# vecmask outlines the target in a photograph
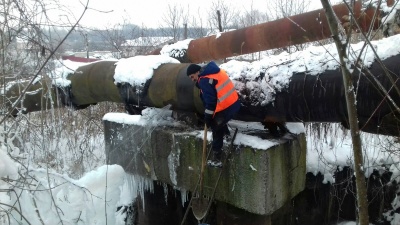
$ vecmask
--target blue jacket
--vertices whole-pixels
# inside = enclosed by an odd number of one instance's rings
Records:
[[[204,106],[206,110],[215,111],[217,103],[217,92],[214,86],[217,84],[217,80],[213,79],[211,83],[209,78],[205,78],[199,79],[203,76],[217,73],[221,70],[214,61],[210,61],[209,63],[200,70],[199,78],[198,82],[196,82],[196,86],[201,90],[200,95]],[[238,99],[234,104],[219,113],[223,113],[225,118],[227,121],[233,118],[234,114],[236,114],[240,107],[240,102]],[[205,114],[205,118],[206,122],[211,120],[213,118],[207,118],[208,114]]]

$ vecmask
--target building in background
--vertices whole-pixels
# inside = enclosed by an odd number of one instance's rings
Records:
[[[166,45],[174,43],[174,38],[172,37],[141,37],[134,39],[130,40],[126,40],[121,46],[121,57],[124,58],[130,57],[138,55],[143,55],[149,52],[162,47]]]

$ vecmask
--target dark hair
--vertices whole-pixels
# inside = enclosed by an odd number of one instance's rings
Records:
[[[187,69],[187,76],[188,76],[197,72],[200,71],[201,68],[202,67],[196,64],[190,64]]]

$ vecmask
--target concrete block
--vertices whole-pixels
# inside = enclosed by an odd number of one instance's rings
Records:
[[[306,143],[304,133],[292,136],[283,139],[273,139],[276,144],[266,149],[258,149],[251,146],[241,145],[234,145],[232,153],[223,169],[221,178],[217,187],[215,196],[216,200],[224,202],[258,215],[271,215],[305,188],[306,162]],[[184,127],[170,127],[166,126],[156,127],[123,124],[104,120],[107,158],[108,164],[120,164],[127,172],[172,185],[180,190],[185,190],[193,192],[199,179],[201,167],[202,145],[202,130],[195,130]],[[210,196],[221,169],[207,167],[205,171],[204,184],[204,194]],[[229,143],[224,144],[224,150],[228,151]]]

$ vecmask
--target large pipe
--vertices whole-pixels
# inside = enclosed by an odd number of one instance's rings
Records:
[[[10,109],[13,109],[10,115],[15,116],[20,112],[25,114],[31,112],[41,111],[64,106],[59,100],[58,91],[52,86],[50,78],[43,78],[45,79],[38,80],[26,90],[25,94],[19,103],[20,104],[15,105],[16,100],[17,100],[23,91],[29,85],[29,80],[18,80],[12,81],[7,83],[6,87],[1,91],[0,104],[2,107],[0,110],[3,115],[7,114]]]
[[[156,107],[160,108],[170,105],[173,110],[191,112],[202,114],[204,110],[200,99],[198,90],[190,79],[186,75],[186,70],[189,64],[178,64],[170,63],[164,64],[154,70],[152,78],[147,81],[143,88],[124,83],[114,84],[115,61],[99,61],[79,68],[69,76],[72,85],[65,89],[58,88],[58,94],[64,94],[63,102],[74,106],[78,109],[104,101],[121,102],[134,107]],[[243,97],[252,90],[243,89],[239,90],[241,98],[242,106],[236,118],[245,121],[274,122],[339,122],[347,126],[347,113],[341,71],[337,70],[327,70],[317,76],[300,73],[295,74],[291,77],[288,88],[277,93],[274,101],[266,105],[254,104],[254,99],[247,99]],[[373,78],[365,75],[364,71],[360,77],[360,73],[354,73],[353,79],[357,89],[357,108],[359,121],[361,129],[368,132],[396,136],[400,135],[398,119],[399,113],[386,95],[379,89]],[[400,105],[400,95],[394,88],[400,88],[398,79],[400,78],[400,53],[382,61],[387,71],[391,72],[392,80],[396,81],[394,86],[378,62],[372,63],[370,70],[374,77],[389,93],[391,99],[395,104]],[[43,92],[39,84],[22,102],[22,107],[24,113],[41,110],[46,103],[49,107],[51,102],[55,102],[56,89],[51,89],[51,93]],[[7,97],[18,96],[18,91],[23,90],[23,87],[15,86],[6,93]],[[244,81],[233,80],[236,84]],[[52,101],[48,100],[51,95]]]
[[[236,30],[193,40],[189,44],[186,55],[178,59],[182,62],[189,62],[198,63],[213,60],[219,60],[224,58],[246,54],[300,44],[326,39],[331,37],[331,33],[326,18],[324,9],[320,9],[305,13],[260,24]],[[372,29],[377,29],[379,25],[380,11],[373,8],[363,10],[361,1],[356,1],[353,10],[355,18],[364,33],[369,30],[372,23]],[[349,10],[345,4],[341,4],[332,6],[339,20],[344,24],[349,24]],[[161,49],[158,49],[149,54],[159,54]],[[372,21],[376,12],[378,16]],[[391,1],[387,4],[393,4]]]
[[[129,105],[141,107],[156,107],[160,108],[170,105],[173,110],[192,112],[202,114],[204,110],[197,89],[194,84],[186,75],[186,69],[189,64],[164,64],[154,71],[153,77],[145,85],[145,89],[141,92],[137,92],[139,88],[128,84],[119,84],[115,86],[113,78],[113,70],[114,62],[98,62],[80,68],[70,77],[72,82],[71,97],[73,104],[78,106],[92,104],[102,101],[124,102]],[[241,110],[236,118],[245,121],[274,122],[339,122],[347,126],[347,113],[341,71],[337,70],[328,70],[317,76],[300,73],[293,75],[286,90],[277,93],[274,101],[266,105],[254,104],[254,100],[242,97],[252,90],[241,89],[240,93],[242,104]],[[400,131],[397,119],[399,113],[384,93],[380,91],[372,78],[365,75],[365,73],[354,73],[353,78],[357,86],[357,102],[358,116],[361,129],[368,132],[390,135],[399,135]],[[400,104],[400,96],[394,89],[390,80],[378,62],[374,62],[370,69],[376,80],[387,90],[391,90],[389,93],[391,98],[396,104]],[[400,54],[383,60],[383,62],[387,70],[392,72],[392,79],[396,81],[396,87],[400,87],[397,80],[400,76]],[[244,82],[235,80],[235,83]]]

